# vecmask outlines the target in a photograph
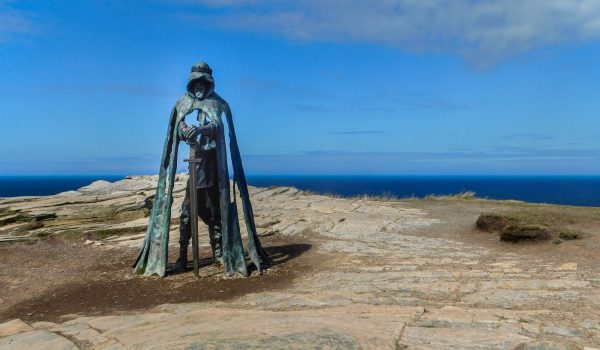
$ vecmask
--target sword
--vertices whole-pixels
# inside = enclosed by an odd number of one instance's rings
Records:
[[[196,163],[201,162],[196,157],[196,147],[197,141],[195,140],[189,140],[190,152],[189,159],[185,159],[184,161],[189,163],[189,180],[188,187],[190,199],[190,208],[191,223],[192,249],[194,273],[196,277],[199,277],[199,258],[198,235],[198,219],[197,196],[197,192],[196,185],[197,187],[196,170]]]

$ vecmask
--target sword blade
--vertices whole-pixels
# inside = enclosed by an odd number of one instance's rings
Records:
[[[199,258],[198,235],[198,218],[197,197],[196,162],[192,161],[196,159],[195,150],[196,144],[190,144],[189,180],[190,207],[192,244],[192,249],[194,272],[195,276],[199,277]]]

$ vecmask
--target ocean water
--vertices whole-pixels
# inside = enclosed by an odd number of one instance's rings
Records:
[[[399,197],[422,197],[432,194],[446,195],[469,191],[475,192],[478,197],[496,199],[512,199],[530,202],[600,207],[600,176],[332,176],[282,176],[248,176],[249,185],[264,187],[273,186],[291,186],[318,193],[346,196],[366,195],[393,195]],[[124,178],[124,176],[103,176],[58,176],[34,177],[0,176],[0,197],[48,195],[79,188],[97,180],[115,181]]]
[[[248,183],[255,186],[290,186],[319,193],[330,193],[345,196],[353,196],[365,194],[372,195],[384,195],[389,194],[399,197],[424,197],[431,194],[447,195],[470,191],[475,192],[477,197],[495,199],[512,199],[530,202],[588,206],[600,206],[600,176],[248,176]]]
[[[0,176],[0,197],[29,196],[51,195],[66,191],[73,190],[88,185],[97,180],[104,180],[112,182],[123,179],[126,176],[112,175],[92,175],[88,176]]]

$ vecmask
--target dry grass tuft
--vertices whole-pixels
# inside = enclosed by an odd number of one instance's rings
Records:
[[[581,235],[580,233],[571,229],[564,229],[559,232],[559,238],[563,239],[564,240],[570,240],[579,239]]]
[[[467,191],[459,193],[448,195],[429,195],[425,197],[425,199],[442,200],[457,200],[455,199],[464,200],[468,200],[475,199],[476,197],[476,193],[472,191]]]

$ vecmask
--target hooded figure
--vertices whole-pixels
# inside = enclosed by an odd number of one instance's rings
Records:
[[[235,192],[235,188],[239,189],[248,236],[248,252],[250,259],[260,274],[264,264],[272,264],[261,245],[256,232],[253,213],[229,105],[214,90],[214,81],[211,68],[205,62],[200,62],[193,66],[188,80],[187,91],[176,103],[171,113],[162,157],[156,194],[142,250],[135,263],[135,272],[146,275],[157,274],[161,277],[165,275],[168,256],[168,247],[173,185],[175,180],[178,148],[180,141],[188,141],[200,133],[200,139],[196,146],[196,154],[203,160],[196,165],[198,199],[199,215],[208,226],[214,258],[223,263],[225,274],[229,276],[235,274],[248,275],[240,231]],[[189,194],[187,191],[183,206],[180,229],[180,257],[175,267],[187,264],[187,245],[189,241]],[[233,174],[233,196],[230,195],[230,185],[226,142],[222,115],[225,118],[229,132],[229,144]],[[197,110],[200,127],[188,127],[184,121],[185,117]]]

